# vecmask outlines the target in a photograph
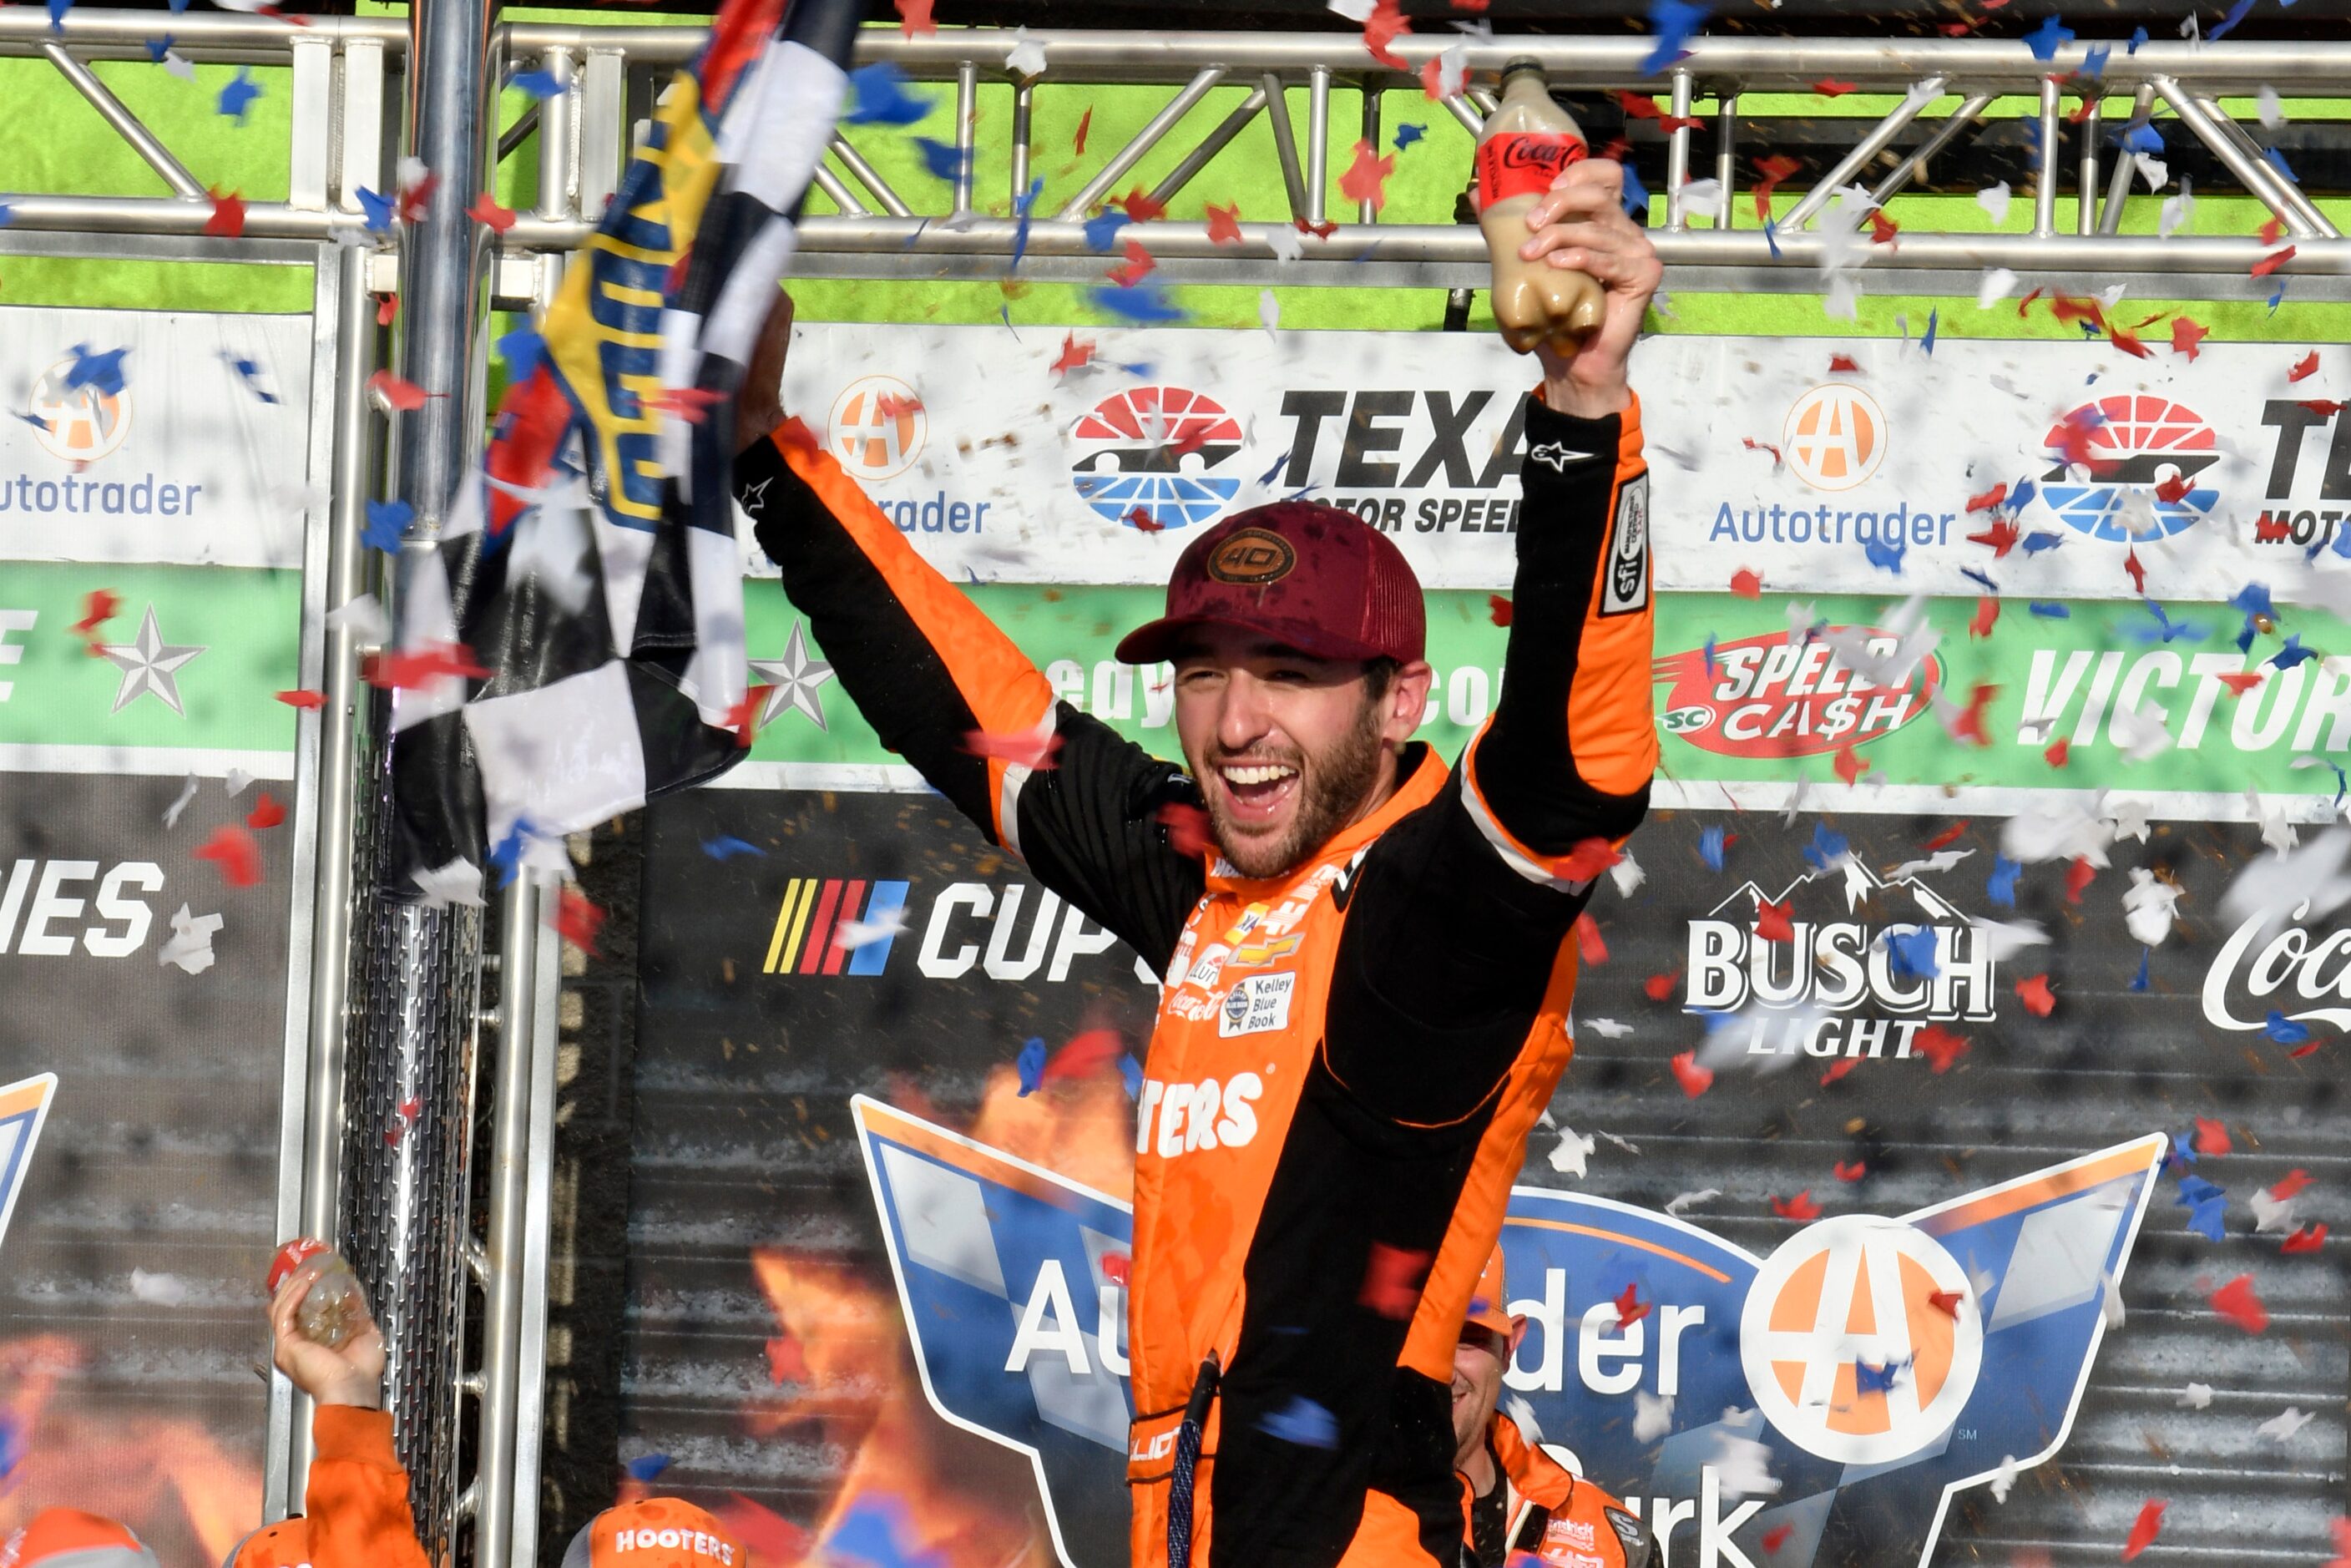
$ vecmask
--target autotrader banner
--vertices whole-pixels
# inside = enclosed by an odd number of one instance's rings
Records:
[[[2134,357],[2111,341],[1807,340],[1659,335],[1641,344],[1635,367],[1655,485],[1657,587],[1719,591],[1740,568],[1804,592],[1973,594],[1972,568],[2036,598],[2135,598],[2134,562],[2158,598],[2228,601],[2249,580],[2303,575],[2306,551],[2335,546],[2351,497],[2351,374],[2328,361],[2309,371],[2284,346],[2204,342],[2197,353]],[[1331,332],[1294,334],[1170,329],[1077,333],[860,324],[798,328],[786,399],[926,555],[960,580],[1159,583],[1193,530],[1242,507],[1302,490],[1375,521],[1402,545],[1427,587],[1507,587],[1523,454],[1521,396],[1537,372],[1490,334]],[[2010,528],[2007,549],[1974,537]]]
[[[2321,1560],[2339,1506],[2351,1310],[2324,1226],[2343,1219],[2335,1153],[2350,1129],[2334,1088],[2351,933],[2328,921],[2223,920],[2221,894],[2262,846],[2252,825],[2120,823],[2094,862],[2004,862],[1997,817],[1656,812],[1594,902],[1576,1009],[1578,1056],[1533,1142],[1504,1234],[1512,1309],[1530,1323],[1506,1383],[1514,1410],[1651,1523],[1677,1568],[2001,1560],[2055,1542],[2087,1561],[2116,1554],[2152,1500],[2173,1561]],[[623,1458],[664,1456],[664,1487],[826,1539],[882,1521],[947,1565],[1123,1562],[1123,1305],[1132,1099],[1156,991],[1107,934],[1037,889],[935,797],[732,789],[649,809],[632,1233],[664,1239],[632,1275]]]

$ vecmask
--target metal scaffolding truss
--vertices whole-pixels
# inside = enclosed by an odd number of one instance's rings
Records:
[[[871,128],[841,136],[818,183],[840,211],[804,223],[798,266],[805,275],[919,279],[1004,277],[1018,243],[1010,200],[1029,183],[1037,94],[1111,85],[1168,89],[1166,104],[1053,213],[1032,214],[1020,268],[1028,277],[1091,281],[1109,265],[1089,246],[1082,219],[1149,154],[1178,156],[1151,193],[1163,202],[1179,191],[1267,110],[1290,210],[1286,221],[1242,223],[1242,243],[1213,245],[1201,225],[1165,222],[1145,231],[1164,277],[1174,281],[1475,287],[1486,266],[1480,236],[1467,225],[1380,223],[1368,204],[1328,210],[1334,164],[1359,136],[1378,146],[1384,92],[1419,89],[1418,66],[1443,51],[1471,84],[1441,109],[1473,131],[1492,100],[1485,85],[1511,56],[1534,55],[1561,90],[1654,92],[1678,121],[1667,140],[1668,217],[1655,236],[1677,287],[1801,292],[1816,288],[1823,240],[1808,227],[1847,184],[1888,201],[1973,130],[2022,99],[2035,139],[2031,233],[1940,232],[1914,216],[1895,246],[1870,248],[1868,270],[1902,275],[1902,291],[1972,293],[1981,270],[2164,280],[2168,292],[2224,297],[2271,292],[2251,269],[2288,242],[2295,252],[2274,270],[2306,281],[2302,293],[2341,298],[2351,277],[2351,242],[2274,163],[2225,99],[2249,100],[2262,88],[2323,97],[2351,78],[2351,43],[2065,45],[2045,62],[2020,41],[1698,39],[1665,77],[1642,76],[1645,38],[1404,37],[1393,46],[1411,71],[1383,68],[1343,34],[1029,33],[972,28],[912,38],[876,29],[861,40],[860,57],[954,89],[953,134],[967,172],[946,189],[899,190],[858,150]],[[576,245],[617,181],[629,131],[701,37],[697,29],[505,25],[492,45],[508,68],[545,70],[562,87],[500,138],[501,157],[538,142],[538,197],[498,240],[497,298],[516,306],[544,294],[546,259]],[[396,20],[322,18],[305,27],[241,16],[175,16],[176,49],[191,59],[291,64],[296,105],[289,199],[246,207],[247,236],[366,243],[357,188],[378,188],[385,74],[400,70],[407,37]],[[5,195],[17,230],[199,235],[210,207],[172,154],[86,69],[89,59],[143,57],[152,17],[76,9],[57,37],[37,13],[0,11],[0,53],[46,55],[176,193],[162,198]],[[2283,238],[2121,233],[2128,203],[2153,211],[2118,133],[2154,113],[2191,137],[2283,225]],[[1774,149],[1773,119],[1740,109],[1831,78],[1896,100],[1766,234],[1752,214],[1753,160]],[[1711,180],[1720,216],[1692,218],[1677,193],[1693,179]],[[982,86],[1009,88],[1013,112],[986,117],[993,145],[980,142]],[[1043,49],[1043,71],[1021,76],[1003,63],[1018,39]],[[1010,170],[1002,193],[977,191],[968,169],[983,162]],[[1247,91],[1222,118],[1191,113],[1218,87]],[[1354,97],[1361,124],[1333,128],[1333,98]],[[1282,260],[1268,237],[1278,227],[1300,238],[1298,259]],[[2090,98],[2082,75],[2094,47],[2105,55]],[[388,257],[370,273],[380,291],[393,279]]]

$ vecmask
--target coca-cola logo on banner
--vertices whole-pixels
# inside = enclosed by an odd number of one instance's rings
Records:
[[[1898,689],[1885,689],[1846,667],[1825,641],[1768,633],[1662,657],[1653,664],[1653,680],[1672,682],[1660,721],[1667,730],[1710,752],[1736,757],[1786,758],[1833,753],[1849,742],[1873,739],[1900,729],[1927,711],[1929,693],[1943,684],[1943,664],[1932,653],[1921,659],[1908,684]],[[1870,628],[1868,647],[1875,653],[1890,653],[1899,640],[1896,634]]]

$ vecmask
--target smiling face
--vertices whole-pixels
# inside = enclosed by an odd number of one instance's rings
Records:
[[[1451,1396],[1452,1417],[1457,1439],[1456,1468],[1466,1468],[1483,1448],[1496,1410],[1506,1368],[1526,1331],[1527,1319],[1514,1315],[1507,1337],[1476,1324],[1466,1324],[1455,1353]]]
[[[1303,862],[1333,834],[1375,810],[1397,786],[1397,756],[1421,718],[1431,673],[1425,662],[1401,666],[1375,690],[1374,674],[1361,660],[1321,660],[1240,628],[1209,625],[1195,629],[1176,662],[1176,721],[1187,763],[1200,786],[1218,848],[1237,871],[1249,879],[1275,876]]]

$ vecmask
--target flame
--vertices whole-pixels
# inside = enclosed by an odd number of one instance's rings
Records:
[[[22,1457],[0,1499],[0,1533],[18,1528],[47,1506],[73,1507],[117,1520],[132,1529],[164,1562],[205,1564],[222,1563],[262,1515],[262,1478],[258,1466],[236,1453],[202,1422],[131,1414],[89,1398],[74,1382],[88,1359],[84,1347],[64,1334],[37,1334],[0,1343],[0,1412]]]
[[[1122,1202],[1133,1201],[1134,1116],[1121,1080],[1116,1071],[1097,1072],[1077,1080],[1049,1083],[1024,1098],[1019,1094],[1018,1074],[1008,1067],[992,1070],[969,1135],[978,1141],[1092,1187]]]

